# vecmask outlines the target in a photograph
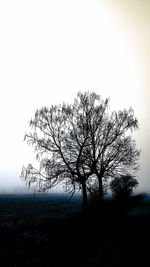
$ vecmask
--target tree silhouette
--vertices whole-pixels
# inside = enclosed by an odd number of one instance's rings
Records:
[[[66,181],[67,190],[70,190],[74,193],[76,189],[82,189],[83,199],[83,205],[85,209],[87,206],[87,196],[86,181],[91,174],[92,174],[90,169],[86,167],[85,160],[84,150],[88,144],[88,130],[86,134],[82,128],[78,127],[78,123],[79,117],[75,118],[72,114],[69,106],[64,104],[61,106],[51,106],[51,108],[47,108],[45,107],[41,109],[36,111],[34,119],[30,121],[30,125],[32,132],[25,135],[25,139],[27,139],[27,143],[33,145],[36,153],[36,157],[40,162],[39,169],[35,169],[30,163],[27,167],[23,167],[22,170],[21,176],[26,182],[29,186],[32,183],[37,183],[39,187],[42,191],[46,190],[54,186],[63,181]],[[79,108],[78,110],[79,114],[80,112]]]
[[[90,170],[92,175],[88,179],[88,187],[90,192],[91,187],[96,176],[98,181],[98,185],[99,197],[101,201],[103,198],[104,188],[109,181],[114,177],[121,174],[135,173],[138,169],[138,160],[140,155],[140,151],[136,147],[135,140],[130,136],[130,132],[138,128],[138,121],[134,116],[134,112],[132,108],[128,110],[118,111],[109,112],[109,98],[104,101],[100,99],[100,96],[94,93],[89,93],[87,92],[83,94],[80,92],[74,102],[75,103],[69,107],[72,113],[72,116],[77,118],[77,126],[75,127],[76,131],[76,136],[78,136],[77,132],[80,128],[82,136],[88,135],[88,144],[83,151],[84,151],[84,163]]]
[[[49,108],[45,107],[37,110],[33,118],[30,122],[31,132],[25,135],[25,139],[27,143],[33,145],[39,165],[39,169],[34,168],[31,164],[22,168],[21,176],[29,186],[32,183],[37,183],[40,190],[46,190],[62,182],[66,183],[66,189],[73,193],[77,190],[82,190],[84,208],[87,208],[87,190],[92,192],[92,188],[94,184],[98,184],[98,190],[99,200],[103,199],[104,186],[114,177],[120,174],[133,173],[138,169],[138,161],[140,152],[136,147],[135,141],[129,134],[129,130],[133,130],[138,128],[138,122],[132,109],[120,111],[109,112],[109,99],[101,100],[100,96],[94,93],[87,92],[83,93],[79,92],[77,96],[72,104],[53,105]]]
[[[110,187],[112,191],[114,197],[119,200],[125,200],[129,198],[129,197],[132,193],[135,188],[136,188],[138,184],[137,180],[130,175],[122,175],[119,177],[117,177],[112,180],[110,184]]]

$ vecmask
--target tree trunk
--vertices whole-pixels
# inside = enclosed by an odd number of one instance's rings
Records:
[[[103,200],[103,189],[102,176],[98,176],[99,188],[99,200],[101,204]]]
[[[82,190],[83,204],[83,211],[86,211],[88,206],[87,197],[87,193],[86,182],[84,182],[86,181],[82,182]]]

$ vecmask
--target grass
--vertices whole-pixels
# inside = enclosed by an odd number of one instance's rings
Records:
[[[1,267],[5,266],[16,267],[34,266],[39,267],[74,266],[84,267],[113,266],[147,266],[147,261],[149,253],[149,246],[150,234],[149,232],[150,218],[149,212],[146,215],[139,212],[135,214],[135,210],[150,209],[150,202],[146,202],[139,198],[133,199],[130,204],[130,210],[126,210],[126,213],[120,213],[121,207],[115,203],[110,201],[106,201],[102,210],[91,208],[84,216],[81,211],[81,203],[79,197],[77,197],[71,201],[62,195],[54,195],[47,197],[34,197],[26,195],[24,196],[0,196],[0,253]]]

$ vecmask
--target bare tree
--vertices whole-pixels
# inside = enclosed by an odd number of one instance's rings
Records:
[[[135,173],[138,169],[139,165],[138,163],[140,152],[136,147],[135,141],[130,135],[128,130],[138,129],[138,123],[136,118],[134,118],[134,114],[132,109],[116,112],[112,112],[108,118],[104,117],[104,120],[101,127],[100,132],[96,139],[94,139],[93,144],[99,150],[93,161],[95,170],[95,175],[96,173],[99,183],[99,195],[102,200],[103,197],[103,181],[107,181],[117,175],[122,174]]]
[[[91,93],[88,92],[84,93],[79,93],[73,104],[70,108],[73,115],[78,118],[76,126],[76,136],[78,136],[78,129],[81,129],[81,135],[84,136],[88,131],[88,144],[83,151],[84,153],[84,163],[90,171],[93,177],[94,173],[98,180],[99,197],[102,201],[103,197],[104,188],[114,176],[122,174],[135,173],[138,169],[139,165],[138,163],[140,152],[136,147],[135,141],[130,134],[132,130],[138,129],[138,121],[134,116],[134,112],[132,108],[128,110],[118,111],[109,112],[109,99],[104,100],[106,101],[101,100],[99,95],[98,95],[93,92]],[[90,177],[88,180],[88,187],[90,192],[93,183],[89,182]],[[78,108],[80,111],[77,117]]]
[[[72,113],[69,105],[64,104],[57,106],[51,106],[51,108],[47,108],[45,107],[41,109],[36,111],[34,118],[30,122],[31,132],[25,135],[25,139],[29,145],[33,146],[36,153],[36,157],[39,162],[39,169],[34,168],[30,163],[27,167],[23,167],[22,170],[21,176],[26,182],[30,186],[31,183],[37,183],[40,190],[44,191],[56,185],[61,182],[65,181],[67,186],[67,190],[72,191],[73,194],[77,188],[82,190],[83,198],[83,206],[86,210],[87,204],[87,195],[86,182],[88,178],[91,174],[91,172],[84,162],[85,160],[84,152],[85,148],[88,144],[88,131],[83,131],[83,129],[78,128],[80,110],[76,111],[76,116],[72,116]]]
[[[109,182],[112,177],[121,174],[132,173],[138,169],[138,160],[140,153],[136,148],[135,140],[128,134],[129,130],[138,129],[138,120],[134,117],[134,113],[132,109],[109,113],[108,98],[104,102],[98,94],[88,92],[82,93],[78,92],[77,96],[72,104],[53,105],[49,108],[45,107],[36,111],[34,117],[30,122],[31,132],[25,135],[28,144],[33,145],[39,165],[39,169],[35,169],[30,163],[27,168],[23,167],[21,176],[29,185],[36,182],[41,190],[46,190],[61,182],[65,181],[68,190],[74,193],[77,189],[82,190],[84,208],[87,208],[87,189],[90,193],[94,184],[98,182],[99,196],[101,200],[103,197],[104,186]]]

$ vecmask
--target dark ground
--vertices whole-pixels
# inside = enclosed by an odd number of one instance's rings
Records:
[[[69,266],[89,267],[108,266],[149,266],[149,258],[150,254],[149,250],[150,234],[150,202],[142,200],[139,196],[130,203],[130,208],[123,213],[119,205],[110,201],[104,202],[104,208],[100,210],[91,208],[85,215],[81,213],[80,199],[78,197],[71,201],[65,199],[63,195],[46,197],[20,196],[0,196],[0,266],[19,267],[31,266],[42,267]]]

